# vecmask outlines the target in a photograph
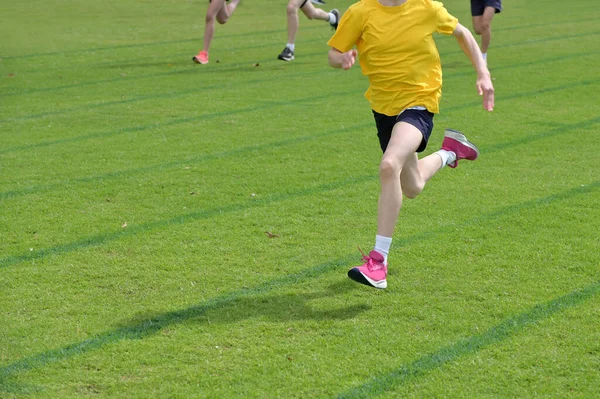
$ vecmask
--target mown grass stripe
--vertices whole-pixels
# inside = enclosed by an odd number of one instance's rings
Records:
[[[171,92],[162,94],[136,97],[130,99],[104,102],[100,104],[93,104],[79,107],[75,107],[65,110],[36,114],[29,116],[7,118],[0,120],[0,123],[8,122],[12,122],[20,120],[34,119],[40,117],[52,116],[75,111],[94,109],[107,106],[131,104],[140,101],[159,99],[171,99],[178,97],[189,95],[197,95],[198,93],[197,87],[193,89]],[[249,79],[245,81],[245,85],[260,84],[272,81],[272,77],[267,76],[263,76],[255,79]],[[228,85],[221,83],[217,83],[215,84],[203,86],[203,92],[209,92],[212,90],[221,90]],[[301,77],[313,75],[315,71],[308,71],[285,75],[289,78],[301,78]]]
[[[530,23],[522,25],[502,26],[503,25],[497,26],[499,27],[494,26],[494,34],[505,31],[514,32],[518,30],[529,30],[533,28],[536,28],[560,25],[576,24],[578,25],[589,22],[597,22],[597,17],[592,17],[590,18],[584,18],[570,19],[555,21],[548,23]],[[551,13],[548,15],[555,15],[555,13]],[[494,21],[495,24],[502,23]]]
[[[482,334],[465,338],[405,365],[401,365],[395,370],[385,375],[377,376],[360,386],[339,394],[338,399],[351,399],[370,398],[388,394],[396,388],[408,382],[425,374],[440,368],[447,364],[458,361],[462,358],[504,341],[511,337],[521,333],[528,328],[544,320],[589,301],[600,293],[600,281],[544,303],[536,305],[529,310],[507,319],[489,329]]]
[[[289,193],[279,193],[262,199],[252,198],[246,201],[184,214],[167,219],[150,222],[138,225],[132,225],[127,228],[112,232],[108,232],[93,236],[69,243],[47,248],[17,256],[11,256],[0,259],[0,269],[24,262],[34,261],[52,255],[58,255],[75,251],[83,248],[94,247],[119,239],[162,228],[198,220],[207,219],[212,217],[268,205],[293,198],[298,198],[323,193],[374,179],[374,175],[363,175],[340,181],[320,185],[313,187],[305,187]]]
[[[274,108],[278,106],[284,106],[295,105],[312,102],[333,97],[333,96],[351,94],[357,91],[352,89],[344,91],[288,100],[267,101],[242,108],[234,109],[228,109],[217,112],[202,114],[197,114],[193,116],[169,120],[165,122],[155,122],[150,124],[124,128],[103,132],[94,133],[85,135],[33,144],[12,147],[8,147],[0,150],[0,154],[28,150],[38,148],[77,142],[100,138],[111,137],[117,135],[138,132],[179,125],[202,120],[215,119],[224,116],[228,116],[235,114],[253,113],[257,111]]]
[[[600,31],[595,31],[591,32],[581,33],[570,35],[565,35],[547,38],[543,38],[531,39],[516,43],[512,43],[494,44],[494,52],[498,49],[539,44],[560,41],[564,40],[568,41],[574,39],[580,39],[584,37],[590,37],[600,35]],[[442,54],[447,56],[457,54],[461,54],[464,52],[461,50],[456,50]]]
[[[5,199],[30,194],[45,192],[68,185],[70,186],[135,175],[149,172],[153,173],[157,171],[202,163],[217,159],[242,155],[259,151],[265,151],[306,142],[325,138],[331,136],[350,133],[372,127],[373,122],[367,122],[348,127],[332,129],[319,134],[306,136],[294,137],[288,139],[271,142],[265,142],[260,144],[237,148],[225,151],[205,154],[181,160],[175,160],[147,166],[117,171],[99,175],[71,179],[41,186],[35,186],[24,189],[0,192],[0,199]]]

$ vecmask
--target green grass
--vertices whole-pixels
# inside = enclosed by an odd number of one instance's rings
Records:
[[[444,95],[428,153],[437,149],[445,126],[464,130],[482,150],[482,159],[440,172],[417,199],[405,202],[394,239],[387,290],[382,292],[352,283],[345,275],[348,268],[360,262],[357,245],[368,251],[374,242],[380,153],[368,104],[362,96],[368,84],[358,68],[345,72],[328,68],[326,43],[331,34],[326,24],[301,17],[295,62],[284,63],[275,59],[285,43],[285,3],[243,2],[229,24],[217,27],[209,66],[194,65],[190,58],[200,48],[206,3],[184,1],[0,1],[0,337],[0,398],[168,398],[565,397],[591,398],[600,395],[600,307],[599,236],[600,226],[599,111],[600,15],[593,1],[508,2],[493,22],[494,34],[489,60],[497,92],[495,112],[486,114],[474,89],[475,74],[453,38],[438,37],[444,67]],[[448,0],[444,4],[464,25],[471,27],[468,1]],[[351,1],[327,3],[344,11]]]

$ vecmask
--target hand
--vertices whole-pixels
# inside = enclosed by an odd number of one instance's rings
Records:
[[[353,49],[349,51],[342,54],[342,69],[347,70],[353,66],[355,62],[357,54],[357,49]]]
[[[491,112],[494,108],[494,89],[489,73],[478,77],[476,85],[477,86],[478,94],[483,97],[483,105],[484,109]]]

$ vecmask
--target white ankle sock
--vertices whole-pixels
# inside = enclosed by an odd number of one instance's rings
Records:
[[[437,154],[441,157],[443,165],[441,166],[443,167],[447,165],[456,161],[456,155],[453,151],[441,150],[440,150],[435,153]]]
[[[335,14],[334,14],[330,12],[329,15],[329,22],[330,24],[334,24],[336,22],[336,18]]]
[[[380,253],[384,256],[384,263],[387,264],[387,260],[392,240],[392,238],[378,235],[376,235],[376,241],[374,249],[375,250]]]
[[[291,43],[287,43],[286,46],[288,48],[293,52],[295,49],[295,44]]]

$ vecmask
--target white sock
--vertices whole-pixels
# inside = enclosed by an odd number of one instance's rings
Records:
[[[374,250],[380,253],[384,256],[384,263],[387,264],[387,260],[392,240],[392,238],[390,237],[386,237],[378,235],[376,235],[376,241],[375,245]]]
[[[329,23],[332,24],[336,23],[336,18],[335,14],[334,14],[330,12],[329,15]]]
[[[453,151],[441,150],[440,150],[435,153],[437,154],[441,157],[443,165],[441,166],[443,167],[447,165],[456,161],[456,155]]]
[[[484,61],[488,62],[487,61],[487,53],[482,53],[482,54]]]
[[[293,52],[295,49],[295,44],[291,43],[287,43],[286,46],[288,48]]]

